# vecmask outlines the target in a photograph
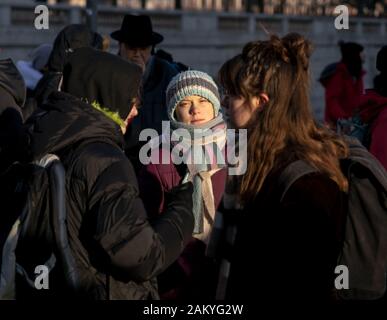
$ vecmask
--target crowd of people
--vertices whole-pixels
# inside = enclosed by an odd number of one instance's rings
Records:
[[[142,15],[125,15],[120,29],[111,33],[111,38],[118,42],[118,54],[108,53],[105,38],[82,25],[69,25],[58,34],[53,44],[42,45],[34,51],[31,60],[14,64],[11,59],[0,60],[0,180],[3,208],[6,202],[18,210],[0,211],[0,249],[1,263],[0,298],[30,299],[35,298],[118,299],[192,301],[234,300],[239,301],[309,301],[325,303],[346,303],[336,283],[336,268],[341,258],[366,265],[361,274],[348,273],[355,292],[349,299],[385,301],[387,254],[387,146],[384,138],[387,128],[387,45],[378,52],[376,68],[381,72],[375,79],[374,88],[364,92],[362,61],[363,46],[355,43],[339,43],[343,60],[329,66],[322,72],[320,80],[326,89],[325,124],[314,120],[310,99],[309,60],[312,54],[312,43],[303,36],[293,33],[280,37],[272,34],[267,40],[248,42],[239,54],[224,62],[216,77],[174,61],[171,55],[155,48],[164,38],[153,30],[150,17]],[[52,180],[27,179],[27,200],[15,202],[17,191],[12,181],[21,178],[13,172],[16,165],[38,164],[48,155],[55,155],[64,167],[63,196],[65,209],[66,254],[56,240],[55,213],[51,203],[40,200],[49,195],[38,188]],[[154,162],[143,164],[138,153],[145,143],[138,138],[144,129],[154,129],[162,139],[171,140],[171,145],[157,144]],[[26,281],[51,253],[57,258],[49,273],[50,290],[37,290]],[[245,173],[230,175],[226,156],[231,148],[238,150],[246,147]],[[354,208],[355,186],[360,190],[361,185],[368,182],[377,202]],[[247,131],[247,145],[240,145],[229,140],[228,129],[237,134]],[[16,221],[24,225],[16,244],[9,250]],[[10,273],[7,255],[12,251],[19,267]],[[356,246],[350,245],[349,235],[364,230]],[[368,216],[368,222],[358,225],[347,221],[362,221],[358,214]],[[359,126],[363,131],[362,139],[352,140]],[[173,139],[175,132],[187,132],[181,140]],[[202,162],[191,161],[201,153],[207,156]],[[171,131],[163,132],[163,121],[169,121]],[[353,154],[354,147],[362,149],[362,158]],[[355,260],[353,251],[358,250],[362,260]],[[379,280],[368,286],[364,285],[370,278]],[[19,209],[26,203],[29,213]],[[184,160],[179,163],[173,161],[177,156]],[[368,193],[359,197],[371,198]]]

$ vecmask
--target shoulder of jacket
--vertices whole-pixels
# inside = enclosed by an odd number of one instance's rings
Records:
[[[280,195],[280,200],[281,202],[290,191],[291,193],[298,192],[304,194],[313,195],[314,193],[318,194],[319,191],[315,192],[320,188],[325,189],[326,187],[330,188],[331,183],[337,184],[325,173],[318,170],[303,160],[297,160],[292,162],[291,162],[275,172],[271,178],[271,180],[275,179],[276,190],[277,188]]]
[[[157,57],[154,57],[154,68],[162,71],[163,74],[168,77],[172,77],[178,73],[178,71],[172,64],[165,60]]]
[[[80,149],[75,151],[74,167],[80,170],[88,172],[93,172],[97,174],[103,171],[107,168],[115,163],[121,162],[125,165],[129,165],[130,161],[129,160],[121,149],[117,146],[115,146],[107,142],[99,141],[95,141],[80,147]]]
[[[322,200],[327,197],[327,194],[337,194],[340,190],[338,184],[333,180],[325,173],[316,171],[308,173],[302,176],[298,179],[290,186],[288,190],[284,196],[284,200],[288,194],[301,193],[303,197],[308,198],[317,198]]]

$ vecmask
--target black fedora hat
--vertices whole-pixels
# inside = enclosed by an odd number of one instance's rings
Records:
[[[143,47],[157,44],[163,41],[163,37],[160,33],[153,32],[151,20],[150,20],[149,16],[143,15],[125,15],[120,30],[115,31],[111,33],[111,37],[117,41],[129,44],[130,46],[139,47]]]

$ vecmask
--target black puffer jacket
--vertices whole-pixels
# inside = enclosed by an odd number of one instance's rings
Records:
[[[158,298],[155,277],[178,257],[185,243],[190,237],[193,227],[191,194],[190,186],[186,192],[173,194],[166,213],[151,225],[148,220],[143,204],[138,195],[137,181],[131,164],[122,151],[122,135],[119,126],[93,107],[66,93],[57,92],[52,94],[44,108],[48,111],[35,119],[32,140],[33,155],[37,158],[46,153],[54,153],[60,156],[66,170],[66,182],[69,241],[76,258],[76,263],[82,277],[81,296],[96,299],[141,299]]]

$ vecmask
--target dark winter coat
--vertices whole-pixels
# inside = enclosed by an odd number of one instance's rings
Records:
[[[289,153],[284,162],[276,166],[267,177],[261,190],[255,199],[246,204],[243,210],[235,212],[225,212],[225,219],[230,221],[230,215],[237,224],[237,230],[235,242],[233,247],[225,247],[223,253],[231,263],[228,286],[226,292],[226,299],[257,302],[261,301],[296,301],[301,303],[305,301],[323,302],[329,301],[334,282],[336,262],[343,239],[343,231],[346,208],[346,195],[341,191],[336,183],[323,173],[312,173],[299,178],[290,188],[281,202],[282,190],[278,183],[280,175],[286,166],[297,159]]]
[[[32,120],[32,149],[35,159],[49,153],[57,154],[63,163],[66,173],[67,214],[69,241],[75,257],[75,261],[81,281],[78,294],[83,298],[100,299],[149,299],[158,297],[155,280],[155,276],[175,260],[188,240],[193,228],[192,204],[189,187],[185,192],[171,194],[165,214],[151,226],[148,221],[142,202],[138,196],[137,181],[131,164],[123,152],[123,137],[118,118],[124,120],[131,110],[131,101],[136,96],[141,76],[141,68],[114,55],[89,48],[79,48],[69,55],[68,60],[63,69],[63,89],[70,94],[56,91],[50,95],[47,103],[40,107],[48,112],[41,114],[37,112]],[[95,101],[103,108],[104,112],[97,110],[89,104]],[[56,279],[62,274],[58,270]],[[61,293],[68,298],[71,294]],[[53,289],[53,294],[61,291]]]
[[[150,226],[143,204],[139,197],[137,181],[131,164],[123,152],[123,138],[120,127],[93,107],[66,93],[56,92],[50,95],[48,103],[42,107],[48,112],[34,119],[34,129],[32,137],[33,154],[36,159],[47,153],[56,153],[63,162],[66,172],[66,184],[68,227],[70,245],[75,255],[77,268],[81,275],[82,282],[79,294],[82,298],[97,299],[154,299],[158,297],[155,277],[177,258],[192,232],[193,226],[193,218],[188,199],[176,197],[170,200],[167,212]]]

